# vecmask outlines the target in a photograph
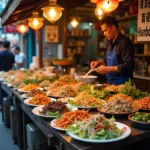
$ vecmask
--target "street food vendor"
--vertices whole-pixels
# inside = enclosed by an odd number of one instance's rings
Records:
[[[134,46],[131,40],[122,34],[121,34],[119,30],[117,21],[116,21],[115,17],[109,16],[107,16],[101,20],[101,29],[103,32],[105,37],[110,41],[110,45],[108,47],[106,54],[106,60],[105,62],[101,60],[97,61],[92,61],[91,64],[91,68],[99,68],[95,71],[100,74],[106,74],[107,80],[108,83],[117,85],[122,84],[130,79],[133,79],[134,58]]]

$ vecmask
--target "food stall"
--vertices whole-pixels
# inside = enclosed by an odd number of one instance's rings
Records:
[[[20,149],[27,149],[27,140],[26,125],[32,121],[42,132],[46,136],[50,146],[54,145],[58,149],[98,149],[98,148],[105,149],[117,149],[131,147],[136,148],[139,142],[141,144],[150,139],[148,104],[150,98],[148,93],[139,91],[135,87],[131,86],[130,82],[123,84],[125,85],[117,86],[113,85],[99,88],[93,88],[93,85],[90,85],[84,82],[74,80],[71,76],[67,75],[59,77],[48,77],[44,75],[45,69],[34,71],[27,70],[22,72],[20,71],[11,71],[7,73],[3,73],[1,76],[1,88],[3,97],[9,96],[11,102],[10,104],[16,106],[17,131],[17,135],[16,139]],[[94,124],[89,124],[95,121],[96,119],[101,125],[95,134],[99,137],[89,137],[91,132],[95,133],[92,129]],[[96,134],[105,126],[106,131],[110,128],[110,133],[100,134]],[[80,126],[77,129],[73,127],[76,119],[76,125],[81,122],[81,130]],[[115,121],[117,121],[117,129],[114,125]],[[88,136],[86,135],[88,130],[90,130]],[[82,130],[77,135],[75,133]],[[96,122],[94,129],[98,124]],[[113,131],[115,135],[113,137]],[[83,127],[87,130],[82,129]],[[15,78],[19,76],[19,78]]]

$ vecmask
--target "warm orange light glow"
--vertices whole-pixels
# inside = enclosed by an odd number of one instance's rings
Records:
[[[40,30],[38,29],[42,28],[43,24],[43,20],[45,19],[39,17],[38,14],[38,12],[33,12],[33,16],[30,18],[28,18],[28,24],[31,28],[35,30]]]
[[[115,10],[118,6],[119,5],[119,1],[117,0],[97,0],[97,6],[101,8],[104,12],[109,13]]]
[[[99,7],[97,6],[95,9],[95,14],[98,19],[101,20],[104,15],[104,11]]]
[[[28,25],[26,25],[24,21],[21,21],[17,26],[18,33],[19,32],[23,34],[27,33],[29,29]]]
[[[79,24],[79,22],[75,19],[77,18],[73,18],[70,23],[73,28],[77,27]]]
[[[46,6],[42,8],[44,17],[52,23],[53,23],[59,19],[62,15],[62,10],[64,10],[62,7],[56,4],[56,0],[49,0],[49,5]]]

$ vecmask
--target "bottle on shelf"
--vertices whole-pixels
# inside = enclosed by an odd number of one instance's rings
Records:
[[[144,46],[144,54],[147,55],[148,54],[148,50],[149,46],[148,43],[145,43]]]

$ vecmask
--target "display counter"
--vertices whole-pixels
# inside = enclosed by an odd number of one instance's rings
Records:
[[[50,126],[50,121],[52,120],[46,120],[40,117],[34,115],[32,112],[33,107],[24,104],[23,99],[20,94],[20,93],[15,90],[10,88],[5,84],[1,83],[2,96],[7,96],[11,97],[12,103],[11,101],[11,105],[15,105],[16,106],[17,114],[17,132],[18,134],[17,139],[20,150],[21,149],[27,150],[27,146],[26,125],[31,122],[32,122],[37,125],[37,126],[46,136],[48,140],[49,145],[54,145],[60,150],[93,150],[91,149],[111,150],[113,149],[118,150],[122,148],[126,148],[131,146],[136,145],[141,141],[150,140],[150,130],[140,130],[133,127],[131,125],[128,119],[124,119],[118,120],[117,121],[121,122],[127,125],[131,128],[131,135],[127,138],[126,139],[115,142],[107,143],[98,143],[96,144],[92,143],[87,143],[75,140],[68,136],[67,136],[65,132],[60,132],[56,130]]]

